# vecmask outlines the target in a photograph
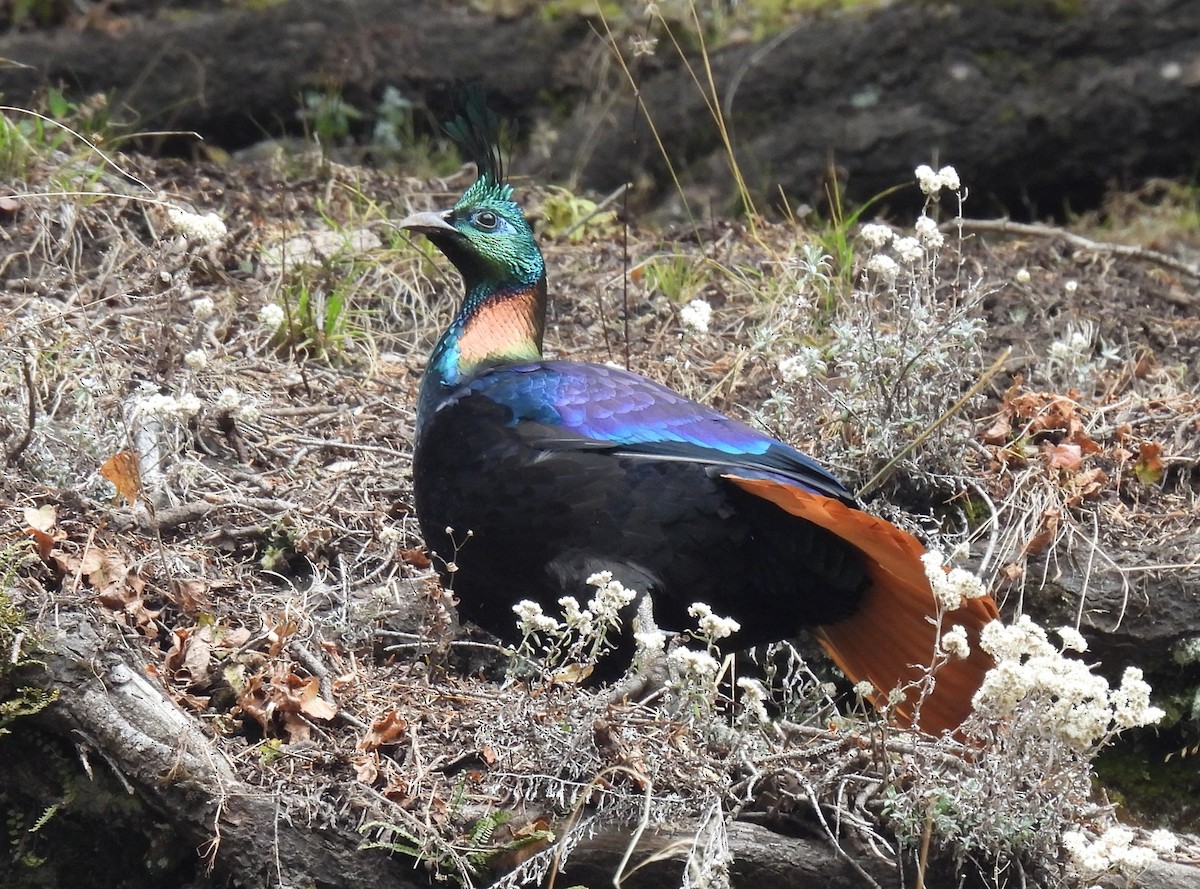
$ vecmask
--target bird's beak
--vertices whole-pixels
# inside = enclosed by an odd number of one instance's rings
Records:
[[[448,212],[425,211],[410,215],[398,223],[398,228],[407,229],[427,235],[443,235],[458,234],[457,230],[447,220]]]

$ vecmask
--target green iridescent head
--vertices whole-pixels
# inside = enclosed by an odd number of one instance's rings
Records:
[[[532,286],[544,277],[544,262],[530,226],[520,208],[512,198],[513,188],[505,181],[500,144],[504,136],[501,121],[487,106],[483,92],[475,88],[465,93],[462,113],[445,127],[447,132],[476,164],[480,176],[449,211],[416,214],[404,220],[400,226],[423,233],[449,258],[463,276],[469,300],[483,298],[492,293]]]

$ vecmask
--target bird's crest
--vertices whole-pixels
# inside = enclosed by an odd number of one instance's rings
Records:
[[[460,101],[460,112],[454,119],[444,125],[445,131],[451,138],[476,165],[480,182],[493,186],[506,186],[503,164],[503,149],[510,147],[515,136],[515,124],[505,122],[488,106],[484,90],[477,85],[472,85],[463,91]]]

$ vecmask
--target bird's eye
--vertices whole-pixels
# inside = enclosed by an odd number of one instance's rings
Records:
[[[481,211],[475,217],[476,224],[481,228],[487,230],[493,230],[497,227],[498,221],[497,215],[490,211]]]

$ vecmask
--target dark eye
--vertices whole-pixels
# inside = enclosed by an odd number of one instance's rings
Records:
[[[487,230],[493,230],[497,227],[498,221],[497,215],[490,211],[485,210],[476,214],[474,221],[481,228]]]

